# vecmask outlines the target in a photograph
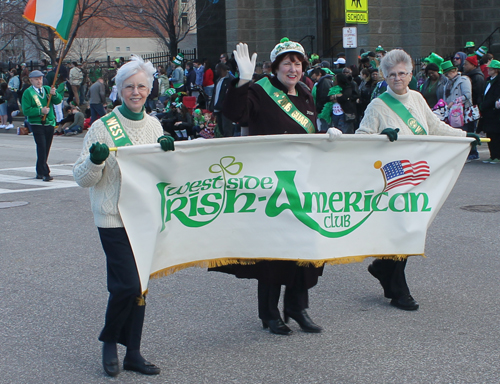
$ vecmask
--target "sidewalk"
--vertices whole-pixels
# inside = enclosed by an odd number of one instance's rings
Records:
[[[24,116],[15,116],[17,117],[13,117],[13,122],[14,128],[8,129],[8,130],[4,128],[0,128],[0,133],[4,133],[17,134],[17,127],[24,126]]]

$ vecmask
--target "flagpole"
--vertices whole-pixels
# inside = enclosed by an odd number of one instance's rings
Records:
[[[59,57],[58,65],[57,66],[55,76],[52,84],[50,88],[55,87],[62,62],[64,57],[62,56],[66,47],[67,43],[68,42],[64,42],[64,44],[61,50]],[[52,95],[53,94],[49,93],[46,107],[49,107],[51,101]],[[42,123],[46,123],[45,122],[47,115],[42,116]]]

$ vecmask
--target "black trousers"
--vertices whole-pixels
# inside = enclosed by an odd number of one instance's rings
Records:
[[[36,167],[36,171],[37,175],[44,176],[49,176],[50,172],[50,169],[47,163],[50,150],[53,138],[54,131],[54,127],[50,125],[41,125],[31,124],[34,139],[36,144],[37,158]]]
[[[500,133],[494,132],[490,132],[486,134],[487,137],[491,139],[491,140],[492,141],[488,142],[488,146],[490,153],[490,158],[493,159],[500,159]]]
[[[105,325],[98,339],[103,342],[114,342],[122,344],[130,350],[139,350],[145,313],[145,304],[138,301],[141,296],[141,285],[132,249],[126,232],[124,228],[98,228],[103,248],[106,255],[107,273],[107,283],[109,294],[109,298],[105,318]]]
[[[220,131],[223,135],[225,137],[233,137],[234,135],[234,126],[231,120],[224,116],[222,112],[215,112],[216,122],[218,126]]]
[[[377,259],[373,261],[372,265],[380,276],[382,280],[386,280],[390,282],[390,287],[394,298],[397,298],[411,294],[408,287],[405,276],[405,267],[407,263],[407,259],[399,261],[387,259]]]
[[[266,321],[281,318],[278,306],[281,290],[281,285],[277,284],[268,284],[260,280],[258,282],[258,304],[259,318]],[[290,287],[286,286],[284,300],[284,311],[299,312],[308,308],[308,289],[304,287],[299,280],[297,283]]]

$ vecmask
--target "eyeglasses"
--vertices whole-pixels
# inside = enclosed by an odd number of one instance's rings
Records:
[[[149,89],[146,85],[142,84],[137,85],[137,86],[131,84],[124,86],[124,90],[131,93],[132,93],[136,88],[138,92],[144,92],[149,90]]]
[[[397,73],[393,73],[389,74],[387,78],[391,80],[395,80],[398,76],[400,78],[398,79],[404,80],[409,74],[409,72],[399,72],[396,74]]]
[[[460,57],[454,57],[454,60],[460,60]]]

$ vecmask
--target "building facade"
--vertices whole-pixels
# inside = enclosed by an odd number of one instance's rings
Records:
[[[250,50],[258,53],[260,61],[268,60],[269,54],[276,43],[283,37],[302,42],[307,52],[314,52],[323,57],[335,57],[338,52],[345,51],[342,45],[342,27],[346,26],[345,21],[345,0],[222,0],[215,4],[218,8],[216,20],[211,23],[207,22],[203,33],[198,36],[198,50],[201,57],[215,57],[224,52],[231,52],[239,41],[248,43]],[[369,20],[368,24],[358,24],[358,49],[372,50],[380,44],[386,49],[403,48],[414,57],[425,57],[431,52],[447,55],[463,48],[467,41],[474,41],[477,45],[487,45],[495,53],[500,54],[500,30],[493,33],[500,26],[500,0],[477,1],[471,0],[368,0]],[[492,34],[490,41],[484,41]]]

